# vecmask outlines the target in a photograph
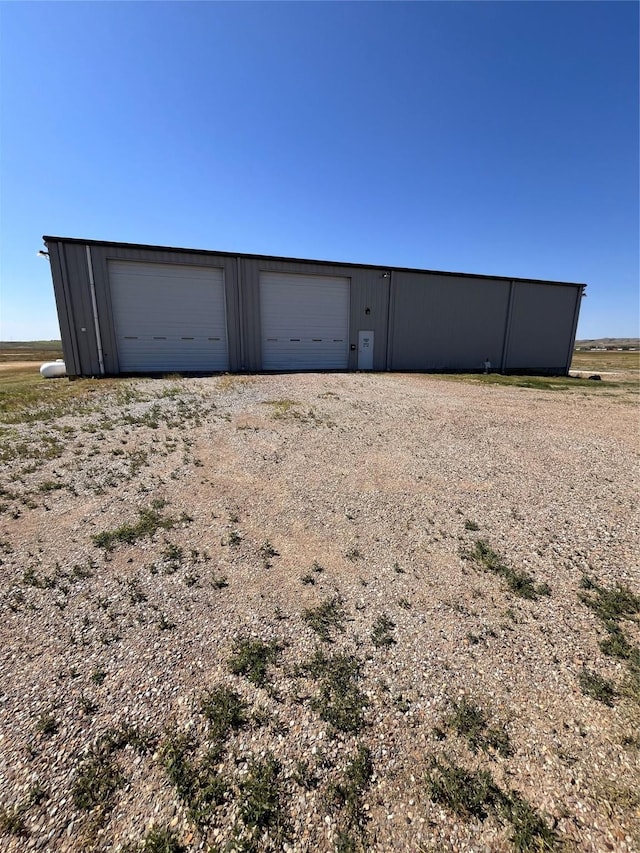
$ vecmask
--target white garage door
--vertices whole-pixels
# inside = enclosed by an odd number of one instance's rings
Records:
[[[349,319],[350,279],[343,278],[268,272],[260,274],[261,333],[262,339],[262,367],[267,370],[344,369],[348,368],[349,348]]]
[[[223,269],[136,262],[109,261],[110,288],[120,370],[124,372],[187,371],[222,371],[228,369],[228,353]]]

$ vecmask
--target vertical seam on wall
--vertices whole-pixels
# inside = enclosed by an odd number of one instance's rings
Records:
[[[516,285],[512,279],[509,285],[509,291],[506,316],[505,319],[505,330],[504,335],[500,370],[503,374],[507,366],[509,344],[510,344],[511,325],[515,287]]]
[[[241,259],[236,255],[236,294],[237,316],[236,328],[237,328],[239,337],[238,344],[236,348],[238,352],[238,366],[240,370],[244,370],[246,361],[245,347],[244,324],[243,302],[241,290]]]
[[[102,340],[100,330],[95,289],[94,273],[90,246],[86,245],[87,268],[88,268],[90,291],[93,318],[95,335],[100,374],[105,375],[102,345]]]
[[[389,270],[388,292],[387,305],[387,331],[386,364],[386,371],[390,371],[392,362],[393,331],[392,326],[392,319],[395,308],[395,290],[392,291],[393,285],[393,270]]]

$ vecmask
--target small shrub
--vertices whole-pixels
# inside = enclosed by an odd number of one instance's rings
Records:
[[[364,711],[367,701],[359,686],[361,675],[360,663],[353,655],[339,654],[328,657],[319,648],[310,660],[301,666],[300,673],[319,682],[319,694],[312,702],[312,706],[319,714],[321,718],[339,731],[356,733],[362,728],[364,721]]]
[[[640,597],[631,592],[628,588],[617,585],[608,589],[601,586],[584,575],[581,584],[591,594],[579,593],[579,598],[586,606],[590,607],[602,622],[606,625],[618,622],[623,619],[630,619],[640,614]]]
[[[478,531],[479,529],[479,525],[475,522],[471,520],[467,519],[464,524],[465,529],[469,531]]]
[[[196,745],[193,735],[189,733],[180,733],[174,729],[168,732],[160,750],[160,757],[169,778],[176,789],[179,798],[188,803],[192,798],[195,776],[191,760],[191,755],[195,751]]]
[[[165,574],[171,574],[175,573],[183,562],[184,552],[182,548],[173,543],[168,543],[162,552],[162,557],[167,565],[165,568]]]
[[[180,843],[177,836],[171,829],[165,828],[152,828],[146,836],[143,843],[142,848],[143,853],[187,853],[187,847]]]
[[[129,746],[139,754],[146,754],[154,748],[157,742],[158,738],[154,732],[131,723],[124,723],[119,726],[109,728],[98,741],[98,749],[102,752],[109,754]]]
[[[209,728],[209,734],[211,738],[219,742],[223,742],[231,731],[241,728],[247,722],[245,713],[247,706],[239,694],[233,690],[224,686],[217,686],[205,692],[200,701],[200,710],[207,721]]]
[[[28,835],[26,824],[24,818],[25,807],[22,805],[17,805],[9,808],[0,805],[0,833],[12,835],[18,837],[24,837]]]
[[[282,647],[274,641],[268,643],[261,640],[253,640],[244,638],[238,641],[235,646],[233,654],[228,663],[230,671],[237,675],[244,675],[255,685],[261,687],[265,684],[268,664],[276,662]]]
[[[55,717],[49,712],[43,712],[40,716],[36,724],[36,731],[44,736],[49,737],[57,733],[59,728],[59,724]]]
[[[242,781],[240,788],[239,811],[246,826],[260,830],[269,829],[274,829],[282,832],[285,828],[284,814],[280,799],[280,793],[278,779],[281,768],[280,764],[270,752],[260,761],[253,760],[250,764],[247,777]]]
[[[125,781],[123,775],[109,754],[105,752],[94,751],[80,766],[72,791],[73,801],[77,809],[90,810],[97,806],[107,807],[110,803],[114,793]]]
[[[131,524],[124,524],[113,530],[108,530],[91,536],[94,544],[110,552],[118,544],[133,544],[140,539],[151,537],[160,529],[169,529],[175,526],[179,520],[187,521],[189,517],[184,515],[179,519],[171,517],[164,517],[153,507],[140,510],[138,522]]]
[[[272,564],[272,557],[279,556],[279,552],[275,549],[269,540],[265,540],[260,550],[260,554],[265,568],[270,568]]]
[[[594,672],[583,669],[579,676],[579,682],[582,693],[607,705],[612,706],[617,693],[610,681]]]
[[[239,545],[242,540],[241,534],[237,530],[233,529],[228,534],[227,544],[231,546],[235,546]]]
[[[510,838],[516,850],[523,853],[541,851],[553,851],[559,846],[557,834],[528,802],[515,792],[511,791],[507,796],[503,796],[500,808],[503,815],[512,825],[513,834]]]
[[[159,630],[164,631],[172,630],[176,627],[176,623],[171,620],[163,611],[159,618],[157,623]]]
[[[367,814],[363,807],[362,796],[369,785],[373,774],[373,767],[370,750],[366,746],[359,745],[356,754],[347,765],[342,781],[329,786],[327,796],[329,803],[344,810],[346,823],[350,830],[357,829],[361,839],[367,818]],[[351,839],[355,844],[355,839],[347,833],[346,837]]]
[[[483,710],[465,697],[461,701],[454,704],[453,711],[446,721],[448,726],[460,736],[465,738],[471,750],[475,753],[479,749],[487,751],[490,747],[503,757],[507,757],[513,754],[507,732],[502,728],[489,726],[487,716]]]
[[[335,596],[314,608],[306,608],[302,614],[304,622],[325,642],[332,642],[331,632],[334,630],[344,632],[345,613],[342,600],[340,596]]]
[[[501,792],[487,771],[481,771],[474,773],[449,763],[445,764],[433,759],[426,779],[428,795],[435,802],[444,806],[462,817],[474,817],[484,821],[491,810],[497,807],[501,798]]]
[[[372,641],[376,648],[388,648],[397,642],[393,637],[391,632],[395,627],[395,623],[384,614],[382,614],[375,620],[372,632]]]
[[[548,584],[536,585],[533,577],[525,571],[516,570],[506,565],[500,555],[496,552],[483,540],[477,540],[473,549],[462,553],[463,558],[469,560],[479,566],[484,570],[500,576],[506,583],[511,592],[520,597],[531,600],[536,600],[541,595],[550,595],[551,591]]]

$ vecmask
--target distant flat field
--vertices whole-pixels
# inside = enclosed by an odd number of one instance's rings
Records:
[[[4,342],[0,341],[0,364],[8,362],[21,362],[48,361],[63,357],[61,342],[57,340],[52,341],[12,342]]]
[[[621,374],[613,378],[621,378],[627,381],[638,380],[640,376],[640,351],[582,351],[574,353],[570,372],[614,374]]]

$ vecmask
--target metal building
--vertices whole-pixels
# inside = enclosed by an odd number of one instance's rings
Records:
[[[71,376],[111,375],[123,373],[332,370],[481,371],[487,359],[495,371],[566,375],[569,370],[584,284],[521,279],[130,244],[44,236],[50,259],[67,373]]]

